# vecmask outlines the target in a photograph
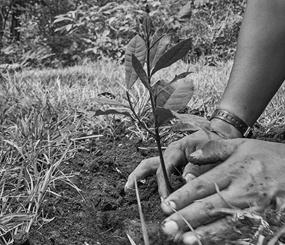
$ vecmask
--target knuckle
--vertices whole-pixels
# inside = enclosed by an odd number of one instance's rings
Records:
[[[198,179],[196,179],[195,187],[193,188],[195,188],[195,192],[200,195],[203,195],[206,191],[207,193],[207,189],[209,188],[209,183],[206,183],[205,181]]]
[[[216,215],[218,213],[215,211],[215,207],[213,203],[205,201],[202,206],[202,210],[204,211],[207,216],[211,217]]]

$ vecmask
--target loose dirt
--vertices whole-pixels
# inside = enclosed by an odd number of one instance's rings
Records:
[[[74,159],[64,166],[65,172],[73,170],[76,173],[72,180],[82,191],[78,193],[77,191],[65,184],[61,184],[55,187],[60,197],[49,196],[43,208],[47,218],[55,217],[52,222],[41,227],[34,227],[29,240],[31,244],[62,244],[117,245],[130,244],[125,234],[129,234],[139,245],[143,243],[140,223],[137,202],[134,191],[127,194],[124,193],[123,188],[129,173],[136,167],[139,162],[147,156],[155,155],[152,151],[147,152],[138,150],[139,143],[125,139],[115,141],[106,139],[94,141],[90,147],[89,152],[83,151],[76,155]],[[157,185],[154,178],[150,178],[143,184],[139,185],[141,201],[151,240],[151,244],[168,244],[159,230],[159,224],[164,217],[160,209],[160,201],[157,192]]]
[[[59,195],[58,197],[51,195],[47,198],[47,201],[43,204],[43,208],[46,218],[55,218],[50,222],[42,226],[34,225],[27,244],[44,245],[71,245],[75,244],[92,245],[129,245],[130,243],[127,238],[126,234],[130,235],[138,245],[143,243],[142,235],[136,198],[134,191],[127,194],[124,193],[123,188],[129,174],[137,165],[141,160],[157,154],[152,151],[143,151],[139,150],[139,146],[143,146],[141,142],[131,141],[123,136],[114,140],[110,138],[102,138],[91,142],[88,147],[80,152],[71,160],[63,166],[63,171],[76,173],[72,180],[82,191],[78,192],[64,183],[61,183],[56,186],[56,190]],[[160,201],[157,192],[157,185],[154,177],[149,177],[144,184],[140,184],[139,188],[143,210],[147,223],[151,244],[162,245],[174,244],[164,237],[160,231],[160,222],[165,218],[160,209]],[[254,226],[250,221],[244,220],[240,227],[245,225]],[[282,141],[275,134],[277,141]],[[181,183],[179,179],[175,182]],[[250,228],[245,232],[249,233]],[[271,138],[276,139],[271,134]],[[262,138],[262,135],[257,135]]]

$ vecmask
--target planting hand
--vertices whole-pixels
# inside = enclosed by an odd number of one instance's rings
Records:
[[[285,144],[268,142],[250,139],[228,139],[230,140],[209,141],[202,149],[198,150],[189,156],[189,160],[196,164],[203,164],[212,163],[217,161],[221,163],[214,168],[208,171],[186,184],[181,188],[168,196],[162,204],[163,211],[167,214],[171,214],[163,223],[162,227],[164,232],[176,239],[182,239],[185,244],[196,244],[197,240],[197,234],[201,238],[223,232],[230,227],[230,218],[222,218],[225,214],[225,208],[230,214],[241,209],[251,208],[256,211],[261,211],[273,203],[277,203],[285,204]],[[194,229],[197,228],[195,233],[188,231],[189,229],[183,218],[187,220]],[[173,209],[178,210],[178,213],[173,213]]]
[[[209,140],[220,139],[222,135],[227,138],[236,138],[241,136],[238,130],[237,130],[232,126],[218,119],[213,119],[211,122],[211,127],[217,132],[210,132],[208,136],[203,130],[197,132],[173,143],[169,145],[164,153],[164,157],[167,171],[169,175],[175,168],[185,166],[183,176],[185,178],[186,182],[200,175],[201,171],[203,172],[208,169],[213,167],[216,165],[209,165],[201,166],[193,165],[189,160],[189,155],[197,149],[201,148],[204,144],[208,142]],[[133,172],[129,175],[128,180],[125,186],[125,190],[129,189],[134,187],[135,180],[140,180],[156,172],[160,196],[166,198],[168,194],[162,171],[160,164],[160,161],[158,157],[153,157],[142,161]]]
[[[208,233],[219,233],[229,222],[225,219],[218,219],[216,208],[231,208],[235,207],[243,209],[252,206],[260,210],[269,205],[271,201],[275,201],[279,198],[283,199],[285,191],[285,148],[282,144],[243,139],[225,140],[222,145],[218,143],[224,149],[226,154],[217,154],[217,144],[210,143],[201,151],[189,157],[190,161],[198,163],[211,163],[211,157],[215,157],[215,162],[219,156],[222,163],[188,183],[180,189],[172,194],[166,199],[166,203],[171,204],[180,212],[172,215],[165,220],[171,221],[163,224],[165,233],[182,238],[185,244],[195,244],[196,237],[191,233],[185,233],[186,226],[180,215],[181,214],[196,230],[202,236]],[[241,28],[235,61],[228,84],[221,101],[219,107],[237,116],[249,125],[253,125],[284,80],[285,74],[283,65],[285,61],[285,47],[284,43],[285,37],[285,0],[248,0],[244,20]],[[162,205],[165,212],[169,213],[173,211],[163,203]]]

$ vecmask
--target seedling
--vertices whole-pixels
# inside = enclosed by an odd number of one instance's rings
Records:
[[[128,90],[130,90],[138,78],[143,84],[145,86],[149,93],[150,100],[154,123],[154,130],[147,128],[141,121],[141,120],[134,110],[132,111],[136,118],[154,138],[156,142],[159,154],[162,169],[166,185],[170,193],[172,188],[168,177],[161,147],[161,138],[159,132],[160,126],[164,124],[175,117],[176,112],[186,107],[193,94],[194,90],[193,81],[191,80],[186,81],[181,80],[192,72],[187,71],[175,76],[172,80],[168,81],[164,80],[154,81],[154,75],[160,70],[168,67],[185,56],[191,48],[191,39],[187,39],[180,42],[171,48],[167,50],[170,43],[170,39],[168,35],[159,35],[160,30],[155,31],[149,14],[149,10],[147,6],[143,22],[143,30],[141,34],[137,34],[127,45],[125,57],[125,81]],[[127,92],[127,97],[131,110],[133,107],[129,91]]]

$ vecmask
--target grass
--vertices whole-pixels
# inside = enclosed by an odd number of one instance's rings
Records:
[[[105,116],[93,117],[97,109],[107,108],[106,105],[98,104],[98,93],[109,92],[116,96],[116,100],[124,102],[125,90],[123,86],[124,68],[120,65],[111,61],[101,61],[97,63],[55,70],[27,70],[13,75],[4,74],[0,82],[0,197],[0,243],[7,244],[12,244],[18,236],[25,236],[34,224],[40,225],[50,221],[45,216],[41,207],[44,201],[51,195],[57,195],[55,186],[58,181],[62,181],[76,188],[69,178],[75,173],[65,173],[61,171],[60,165],[67,162],[81,149],[86,147],[86,143],[101,134],[115,136],[114,116]],[[173,75],[184,71],[189,68],[195,72],[188,77],[194,79],[197,90],[189,105],[193,109],[204,110],[207,116],[211,114],[225,87],[232,63],[221,64],[216,67],[208,67],[198,63],[190,66],[180,62],[158,73],[157,76],[172,79]],[[266,133],[271,131],[273,126],[278,127],[284,122],[285,104],[285,87],[282,87],[258,121]],[[138,127],[129,127],[128,134],[143,137],[145,133]],[[138,94],[143,94],[142,86],[137,85],[133,93],[135,98]],[[144,108],[145,99],[138,105]],[[123,118],[123,122],[128,120]]]

